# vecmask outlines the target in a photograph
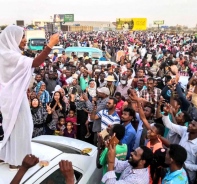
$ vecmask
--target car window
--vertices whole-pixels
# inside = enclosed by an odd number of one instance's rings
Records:
[[[43,46],[46,41],[45,39],[33,39],[35,40],[31,40],[31,45],[34,46]]]
[[[98,59],[102,57],[100,53],[96,52],[93,52],[92,55],[93,60],[94,59]]]
[[[59,168],[58,169],[45,179],[39,184],[65,184],[65,179],[61,172]],[[78,172],[79,171],[74,170],[75,179],[75,183],[78,183],[82,177],[82,173]]]
[[[84,57],[84,53],[86,52],[78,52],[77,55],[79,57]]]
[[[71,57],[71,53],[73,52],[69,51],[71,52],[67,51],[66,50],[66,55],[69,57]]]

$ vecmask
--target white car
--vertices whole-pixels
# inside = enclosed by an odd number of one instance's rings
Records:
[[[42,167],[38,164],[28,170],[22,179],[21,184],[45,184],[49,183],[60,184],[65,184],[65,180],[59,169],[59,162],[62,160],[68,160],[72,162],[74,171],[75,179],[75,183],[80,184],[100,184],[102,176],[102,169],[97,169],[96,164],[97,151],[97,147],[88,143],[75,139],[65,137],[57,136],[53,136],[43,135],[45,136],[40,136],[33,139],[31,144],[32,146],[32,154],[36,156],[41,160],[45,160],[49,161],[49,165],[45,167]],[[9,184],[15,175],[17,171],[9,171],[9,164],[4,164],[0,166],[0,178],[1,184]],[[92,150],[87,154],[85,155],[80,151],[86,148],[90,148]]]
[[[65,50],[62,46],[54,46],[48,56],[51,58],[55,52],[59,55],[58,56],[59,58],[62,54],[62,51],[66,51]]]

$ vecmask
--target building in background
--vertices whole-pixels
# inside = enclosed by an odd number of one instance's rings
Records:
[[[54,26],[54,28],[59,30],[59,29],[61,26],[61,24],[64,26],[66,25],[67,26],[86,26],[93,27],[93,30],[115,30],[116,26],[109,21],[78,21],[62,23],[54,23],[53,20],[54,19],[42,20],[37,19],[32,21],[32,24],[37,26],[40,27],[44,27],[48,25],[54,24],[53,28]]]
[[[34,19],[36,20],[32,20],[32,24],[39,27],[44,27],[44,26],[48,24],[46,23],[52,23],[53,21],[53,19],[48,19],[42,20],[44,19],[40,20],[42,19]]]
[[[114,24],[111,23],[113,22],[107,21],[75,21],[71,23],[68,22],[64,24],[63,22],[63,25],[78,26],[89,26],[93,27],[94,30],[114,30],[115,28]]]
[[[24,27],[25,23],[24,25],[24,20],[16,20],[16,25],[19,26]]]

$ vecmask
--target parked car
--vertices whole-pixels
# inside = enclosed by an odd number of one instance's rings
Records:
[[[53,136],[43,135],[45,136],[40,136],[33,139],[31,144],[32,146],[32,154],[36,156],[41,160],[49,161],[49,165],[45,167],[42,167],[38,164],[28,170],[22,179],[21,184],[46,184],[50,181],[55,184],[65,184],[65,180],[59,169],[59,162],[62,160],[67,160],[71,161],[73,166],[75,178],[75,183],[80,184],[100,184],[102,176],[102,169],[97,169],[96,165],[97,147],[88,143],[75,139],[58,136]],[[0,166],[0,179],[3,183],[0,184],[9,184],[15,175],[17,171],[9,171],[9,164],[4,164]],[[83,150],[88,148],[89,152],[84,155]]]
[[[85,56],[84,55],[84,53],[88,53],[89,58],[92,58],[93,62],[96,60],[99,60],[103,55],[103,51],[97,48],[87,47],[67,47],[65,51],[66,51],[66,55],[69,57],[71,57],[71,54],[73,51],[78,58],[81,57]]]
[[[66,51],[65,50],[63,47],[59,46],[54,46],[48,56],[51,58],[55,52],[59,55],[58,56],[59,58],[62,54],[62,51]]]

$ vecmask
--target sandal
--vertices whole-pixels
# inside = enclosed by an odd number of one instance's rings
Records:
[[[6,163],[2,160],[0,160],[0,165],[2,165]]]
[[[19,166],[9,165],[9,170],[12,171],[18,171],[19,170]]]
[[[91,133],[87,133],[85,137],[85,138],[89,138],[91,135]]]

